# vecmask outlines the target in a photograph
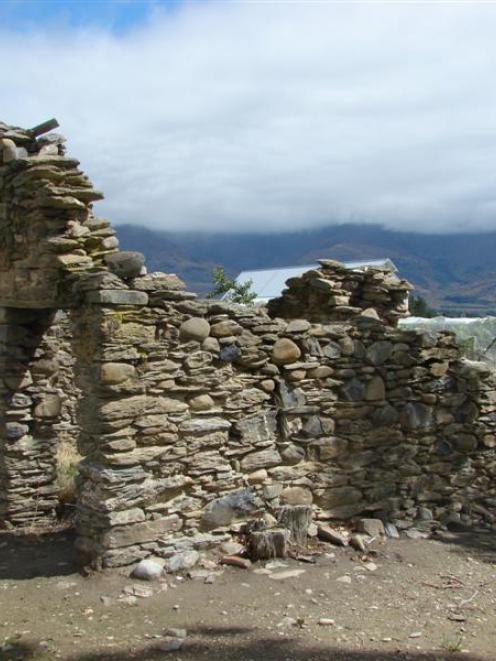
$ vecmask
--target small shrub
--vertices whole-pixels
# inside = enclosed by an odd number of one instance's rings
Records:
[[[214,287],[212,291],[207,294],[207,298],[219,298],[226,294],[226,300],[236,303],[248,305],[252,303],[258,295],[251,290],[253,282],[249,280],[243,283],[238,283],[227,275],[222,267],[215,267],[212,271],[212,276]]]
[[[435,317],[437,314],[433,309],[429,307],[425,299],[420,296],[416,296],[412,295],[409,300],[409,310],[412,315],[420,317],[429,318]]]

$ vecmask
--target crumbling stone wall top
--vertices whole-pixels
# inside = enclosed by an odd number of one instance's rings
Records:
[[[394,272],[385,268],[349,269],[339,262],[334,260],[322,259],[320,268],[309,270],[300,276],[289,279],[286,283],[287,287],[282,293],[281,297],[271,300],[268,305],[269,313],[274,317],[279,316],[290,319],[303,318],[316,322],[335,321],[350,321],[362,315],[370,316],[381,320],[387,325],[396,326],[399,318],[408,314],[408,292],[414,288],[405,280],[398,278]]]
[[[118,242],[109,222],[98,218],[93,214],[92,203],[103,198],[103,194],[95,190],[87,176],[80,170],[78,161],[66,155],[65,138],[57,133],[44,133],[59,124],[54,119],[30,130],[26,130],[0,123],[0,304],[12,307],[41,308],[60,308],[71,304],[71,273],[105,268],[103,258],[117,250]]]

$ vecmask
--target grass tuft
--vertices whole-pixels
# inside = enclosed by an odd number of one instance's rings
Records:
[[[455,637],[448,637],[444,639],[441,646],[443,650],[452,653],[457,653],[461,651],[462,647],[463,639],[463,635],[459,635]]]
[[[59,493],[59,501],[62,506],[76,503],[76,482],[79,464],[82,458],[73,444],[64,440],[59,443],[57,451],[57,478]]]

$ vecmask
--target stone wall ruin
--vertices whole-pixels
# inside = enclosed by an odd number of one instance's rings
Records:
[[[287,505],[309,505],[316,520],[345,520],[359,514],[372,514],[405,529],[422,519],[427,526],[452,520],[490,524],[496,501],[496,382],[486,365],[464,361],[451,333],[430,334],[396,329],[397,318],[406,313],[405,298],[410,286],[387,270],[349,271],[337,262],[321,260],[321,267],[290,281],[282,296],[263,309],[195,298],[174,274],[145,273],[139,255],[120,252],[111,225],[93,215],[92,203],[101,197],[65,151],[63,138],[39,128],[27,131],[0,124],[0,385],[2,391],[0,429],[0,518],[5,526],[20,526],[54,517],[57,505],[55,452],[62,435],[73,439],[82,455],[77,506],[77,546],[84,560],[98,566],[126,565],[153,554],[169,558],[181,550],[205,548],[225,540],[242,522]]]

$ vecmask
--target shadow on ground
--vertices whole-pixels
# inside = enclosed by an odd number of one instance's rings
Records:
[[[190,661],[213,658],[217,661],[392,661],[396,660],[409,661],[487,661],[488,657],[481,657],[473,654],[444,651],[418,652],[408,652],[397,649],[389,651],[369,649],[350,651],[334,646],[316,648],[311,645],[302,645],[301,641],[288,637],[283,639],[267,638],[259,638],[249,641],[236,639],[239,637],[257,633],[249,629],[231,629],[227,628],[203,629],[191,630],[182,649],[171,653],[157,649],[158,642],[132,651],[120,650],[81,654],[76,652],[63,658],[67,661],[151,661],[167,658],[179,658],[183,661]],[[52,650],[35,645],[31,646],[25,643],[14,644],[0,654],[0,661],[14,661],[21,659],[28,661],[47,661],[54,658]]]
[[[470,530],[458,531],[453,530],[448,532],[440,531],[436,532],[432,538],[438,541],[452,546],[454,551],[463,552],[465,555],[467,552],[477,560],[491,564],[496,564],[496,531],[475,532]]]
[[[78,571],[77,559],[74,547],[74,532],[70,528],[58,531],[42,531],[22,534],[5,531],[0,532],[0,580],[10,579],[15,580],[21,580],[42,577],[67,576]]]

